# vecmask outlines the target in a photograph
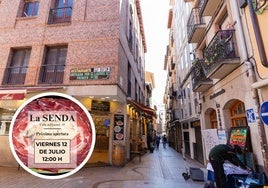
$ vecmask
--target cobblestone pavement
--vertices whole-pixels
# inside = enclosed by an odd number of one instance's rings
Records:
[[[193,181],[192,179],[184,180],[182,173],[186,171],[186,168],[193,167],[201,168],[206,173],[204,167],[194,161],[188,160],[185,162],[180,154],[170,148],[163,149],[161,146],[160,149],[156,150],[152,153],[147,153],[142,156],[141,162],[140,164],[138,158],[134,158],[133,160],[123,167],[104,166],[100,167],[85,167],[73,175],[66,178],[55,180],[49,180],[36,177],[21,169],[6,167],[0,167],[0,187],[13,188],[43,188],[41,187],[50,188],[56,188],[60,187],[73,188],[161,188],[165,187],[172,188],[203,188],[205,183],[204,181]]]

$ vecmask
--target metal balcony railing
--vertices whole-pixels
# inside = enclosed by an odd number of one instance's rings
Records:
[[[199,0],[198,5],[199,8],[200,6],[200,13],[202,16],[202,14],[204,10],[208,0]]]
[[[196,7],[198,8],[193,8],[191,12],[190,16],[187,23],[187,30],[188,40],[191,41],[191,37],[192,38],[195,31],[196,27],[200,25],[204,25],[205,23],[203,19],[200,14],[200,7]]]
[[[72,11],[72,7],[64,7],[62,8],[58,8],[50,9],[49,18],[48,20],[48,24],[53,24],[62,23],[71,22]]]
[[[200,15],[203,16],[212,16],[216,13],[216,9],[217,10],[219,5],[221,4],[222,0],[199,0],[198,4],[198,7],[202,8],[200,10]]]
[[[7,67],[5,71],[3,82],[2,84],[5,85],[9,85],[24,84],[25,79],[27,70],[27,66],[21,66],[19,67]]]
[[[200,6],[202,12],[202,9],[204,9],[203,5],[204,6],[205,6],[207,2],[207,0],[199,0],[198,5],[199,8]]]
[[[191,69],[191,73],[192,81],[193,88],[195,88],[196,85],[201,81],[211,81],[210,79],[206,77],[205,71],[205,67],[204,60],[196,60],[196,61],[193,65]]]
[[[234,35],[235,30],[231,29],[232,30],[219,30],[212,39],[208,46],[204,51],[204,54],[205,60],[208,66],[210,66],[217,62],[221,61],[225,59],[229,59],[236,58],[238,57],[236,51],[236,43]]]
[[[40,84],[54,84],[63,83],[64,70],[65,66],[64,65],[54,64],[50,64],[48,65],[44,65],[41,67],[39,81]]]

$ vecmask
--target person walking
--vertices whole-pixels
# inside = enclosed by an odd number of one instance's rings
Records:
[[[227,160],[233,164],[240,167],[244,169],[250,170],[245,164],[240,161],[236,154],[242,154],[242,152],[241,148],[237,145],[232,145],[234,146],[227,144],[220,144],[215,146],[211,149],[211,150],[209,154],[209,160],[211,164],[214,171],[214,176],[217,188],[227,188],[226,176],[225,174],[223,165],[225,160]]]
[[[149,134],[148,133],[147,140],[147,145],[150,152],[151,153],[153,153],[154,149],[154,143],[151,135]]]
[[[157,136],[155,141],[156,143],[156,147],[158,151],[159,148],[160,140],[160,136]]]
[[[162,139],[163,144],[163,148],[166,148],[167,140],[167,138],[165,134]]]

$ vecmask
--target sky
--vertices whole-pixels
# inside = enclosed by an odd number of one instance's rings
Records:
[[[158,106],[163,104],[163,97],[165,89],[167,74],[164,70],[164,61],[166,53],[166,48],[168,44],[169,33],[169,29],[167,27],[168,19],[168,15],[170,7],[169,4],[169,0],[140,0],[144,27],[145,37],[147,48],[147,52],[145,55],[145,70],[154,73],[155,84],[155,88],[153,91],[153,104]]]

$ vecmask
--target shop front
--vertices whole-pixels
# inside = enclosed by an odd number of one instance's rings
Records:
[[[203,146],[201,130],[201,125],[200,120],[195,120],[197,121],[192,121],[191,123],[191,127],[194,128],[195,140],[195,142],[193,142],[193,147],[194,159],[199,162],[203,164],[204,163]]]
[[[244,100],[240,97],[224,100],[225,96],[226,95],[222,94],[218,96],[216,101],[213,97],[210,98],[214,99],[206,102],[210,105],[204,105],[205,110],[204,113],[204,119],[202,132],[202,136],[205,148],[206,154],[208,154],[212,147],[218,144],[224,144],[228,143],[234,145],[239,145],[243,150],[243,156],[241,156],[241,160],[245,161],[246,164],[250,166],[254,169],[257,168],[260,170],[264,167],[262,167],[259,139],[251,139],[253,134],[255,138],[259,135],[257,123],[258,123],[257,117],[254,111],[255,107],[251,100]],[[208,156],[206,155],[205,159],[208,162]]]
[[[96,142],[93,153],[87,164],[98,163],[113,164],[113,158],[114,145],[126,145],[125,140],[126,140],[125,136],[128,130],[124,129],[118,131],[122,134],[117,134],[117,137],[113,136],[117,133],[115,130],[117,118],[120,115],[124,124],[119,127],[126,126],[125,113],[126,115],[126,104],[122,98],[123,94],[122,95],[117,88],[115,94],[109,90],[113,91],[116,89],[107,87],[100,92],[97,91],[90,87],[54,87],[50,88],[40,87],[32,87],[30,88],[9,90],[3,89],[0,92],[0,166],[17,166],[18,164],[13,156],[9,146],[9,130],[11,121],[16,111],[25,101],[34,96],[46,92],[57,92],[69,95],[81,102],[90,113],[94,122],[96,131]],[[104,94],[103,96],[99,96],[99,93]],[[105,95],[104,93],[110,93],[110,95]],[[84,92],[86,88],[88,92]]]
[[[174,126],[172,128],[176,131],[173,131],[175,136],[173,137],[177,139],[176,149],[180,152],[186,157],[192,158],[193,159],[202,164],[204,163],[203,142],[202,143],[201,125],[200,120],[196,118],[191,118],[186,121],[179,123],[181,122],[175,122]]]
[[[26,97],[26,90],[1,90],[0,93],[0,165],[3,166],[16,166],[18,165],[14,157],[13,156],[9,146],[9,131],[11,122],[14,114],[18,107],[25,101]]]
[[[126,162],[126,155],[127,143],[126,143],[128,132],[127,128],[126,109],[126,103],[125,97],[121,90],[116,86],[95,86],[91,85],[89,86],[72,86],[67,88],[66,93],[75,97],[88,109],[93,119],[96,131],[96,141],[93,153],[86,165],[92,166],[99,165],[106,165],[123,166]]]
[[[90,113],[94,122],[96,131],[96,141],[93,153],[86,165],[99,164],[109,164],[117,166],[121,166],[131,159],[131,151],[136,150],[140,150],[140,148],[147,148],[148,136],[153,137],[155,132],[155,110],[141,104],[131,99],[127,99],[118,86],[70,86],[68,87],[54,87],[48,88],[36,87],[26,88],[22,90],[18,89],[10,90],[2,89],[0,93],[0,166],[17,166],[18,164],[12,154],[9,145],[9,129],[11,121],[17,109],[27,100],[36,95],[46,92],[57,92],[69,95],[81,102]]]
[[[156,128],[154,125],[154,118],[156,118],[155,111],[155,110],[141,104],[131,99],[126,100],[128,104],[127,108],[129,123],[130,130],[129,143],[130,147],[129,152],[129,158],[131,159],[137,152],[144,153],[149,148],[152,141],[155,136]]]
[[[174,148],[177,152],[182,153],[183,145],[182,131],[181,122],[180,124],[179,120],[176,120],[171,123],[170,122],[169,129],[169,145]]]
[[[190,130],[188,122],[183,122],[182,125],[182,139],[183,147],[182,151],[183,155],[188,157],[191,158],[191,150],[190,135]]]
[[[0,165],[3,166],[16,166],[17,164],[17,163],[11,152],[9,145],[9,130],[12,118],[15,112],[15,110],[13,109],[9,109],[1,108],[0,113],[0,123],[1,121],[0,128]]]

